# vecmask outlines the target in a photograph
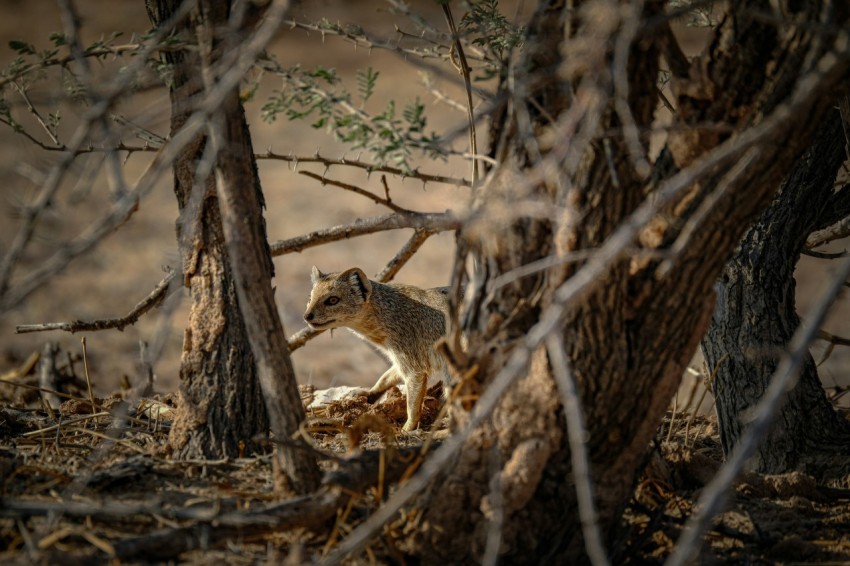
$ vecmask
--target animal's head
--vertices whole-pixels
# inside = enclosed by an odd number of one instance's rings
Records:
[[[361,315],[363,307],[370,299],[372,291],[372,285],[362,270],[355,267],[342,272],[325,274],[313,266],[311,274],[311,280],[313,285],[310,298],[303,318],[313,329],[326,329],[355,324]]]

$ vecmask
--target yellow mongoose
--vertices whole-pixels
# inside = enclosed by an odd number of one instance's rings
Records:
[[[392,365],[368,392],[371,400],[394,385],[404,382],[407,390],[407,420],[402,430],[411,431],[418,426],[429,375],[448,381],[445,363],[433,346],[445,333],[446,317],[448,310],[448,288],[422,289],[404,284],[384,284],[369,280],[361,269],[355,267],[339,273],[324,274],[314,266],[311,273],[312,291],[303,319],[314,329],[327,329],[346,326],[359,336],[375,344],[391,361]]]

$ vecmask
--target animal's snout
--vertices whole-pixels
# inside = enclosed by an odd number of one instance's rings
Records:
[[[311,311],[306,312],[303,317],[306,322],[311,322],[315,317],[313,312]]]

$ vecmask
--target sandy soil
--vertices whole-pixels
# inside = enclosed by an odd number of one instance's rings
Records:
[[[162,267],[179,265],[173,233],[177,207],[167,178],[162,180],[131,220],[92,253],[79,260],[16,309],[0,318],[0,364],[15,365],[46,340],[59,340],[66,349],[80,351],[80,336],[55,333],[16,335],[12,332],[16,324],[121,316],[151,291],[163,275]],[[429,127],[439,132],[453,129],[466,118],[462,112],[438,102],[420,86],[419,69],[388,52],[358,50],[338,39],[289,29],[281,30],[270,49],[284,65],[335,67],[354,90],[354,73],[371,66],[382,73],[370,111],[380,111],[387,99],[412,100],[418,96],[429,105]],[[389,212],[372,202],[300,175],[284,162],[261,161],[260,171],[267,204],[267,226],[271,242],[323,228]],[[124,330],[87,334],[88,353],[93,378],[100,391],[112,391],[123,374],[133,379],[139,339],[164,346],[156,365],[158,391],[175,389],[183,324],[187,314],[187,301],[181,297],[170,320],[155,314]],[[275,259],[277,296],[285,329],[291,334],[303,326],[301,317],[309,292],[309,271],[313,264],[328,272],[358,265],[368,273],[376,274],[410,235],[410,230],[342,242]],[[295,354],[294,359],[300,381],[322,385],[332,383],[371,384],[387,364],[366,345],[343,331],[320,337]],[[37,187],[33,179],[45,174],[57,158],[4,129],[0,131],[0,165],[6,185],[2,212],[7,221],[0,224],[0,246],[9,246],[18,225],[14,211],[31,198]],[[102,211],[109,198],[102,174],[94,179],[80,181],[61,196],[20,272],[21,276],[44,261],[62,241],[78,233]],[[312,129],[308,123],[280,121],[268,125],[259,118],[262,104],[280,82],[267,76],[255,98],[246,107],[257,152],[270,148],[279,153],[299,156],[356,157],[324,131]],[[340,22],[358,21],[363,28],[385,36],[395,20],[380,2],[300,3],[293,8],[293,17],[314,22],[320,13]],[[2,45],[12,38],[27,37],[31,42],[46,45],[48,33],[61,27],[52,4],[2,2],[0,12],[18,16],[0,19]],[[125,38],[149,28],[142,2],[123,2],[119,11],[102,10],[100,1],[79,2],[87,42],[115,30],[124,30]],[[468,196],[468,189],[390,178],[392,197],[400,205],[423,211],[459,210]],[[444,233],[433,237],[401,272],[396,280],[422,286],[447,285],[453,237]],[[126,117],[162,135],[168,133],[168,99],[164,89],[128,100],[120,109]],[[327,176],[382,193],[380,178],[352,168],[334,167]],[[422,163],[430,172],[468,178],[467,164],[457,159],[444,163]],[[150,161],[150,154],[135,154],[126,161],[125,175],[133,181]],[[454,97],[459,93],[453,69],[448,79],[435,79],[439,88]],[[76,177],[81,180],[97,158],[82,159]],[[53,84],[37,97],[46,102],[59,93]],[[63,104],[63,111],[71,123],[79,110]],[[12,58],[11,50],[0,50],[0,65]],[[323,173],[321,166],[299,165],[298,169]],[[108,62],[100,71],[107,75],[112,66]],[[18,112],[27,126],[26,112]]]

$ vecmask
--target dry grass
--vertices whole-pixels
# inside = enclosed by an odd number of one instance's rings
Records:
[[[56,410],[39,409],[39,396],[5,398],[0,406],[0,483],[4,502],[0,514],[0,563],[9,564],[119,559],[126,561],[161,559],[192,563],[213,561],[232,564],[290,560],[311,561],[327,553],[386,498],[395,482],[411,476],[433,442],[447,432],[434,426],[436,439],[425,433],[399,434],[406,417],[402,395],[392,391],[384,401],[371,406],[362,395],[311,410],[305,430],[326,474],[325,488],[308,500],[277,501],[271,481],[271,457],[263,455],[225,460],[171,461],[165,448],[171,413],[170,398],[150,399],[133,408],[119,394],[96,400],[94,414],[83,383],[69,385],[70,397]],[[747,475],[737,483],[735,497],[707,535],[704,558],[726,562],[773,563],[825,563],[850,559],[850,490],[822,488],[802,473],[775,476]],[[655,441],[649,465],[626,512],[621,537],[616,546],[617,563],[656,564],[667,558],[701,490],[723,463],[715,419],[681,410],[670,412]],[[408,508],[385,527],[359,560],[380,563],[406,560],[406,538],[416,523],[417,509]],[[431,389],[422,421],[432,421],[439,413],[440,390]],[[301,386],[305,407],[312,401],[312,388]],[[33,374],[14,376],[18,385],[34,382]],[[24,388],[5,388],[3,394]]]

